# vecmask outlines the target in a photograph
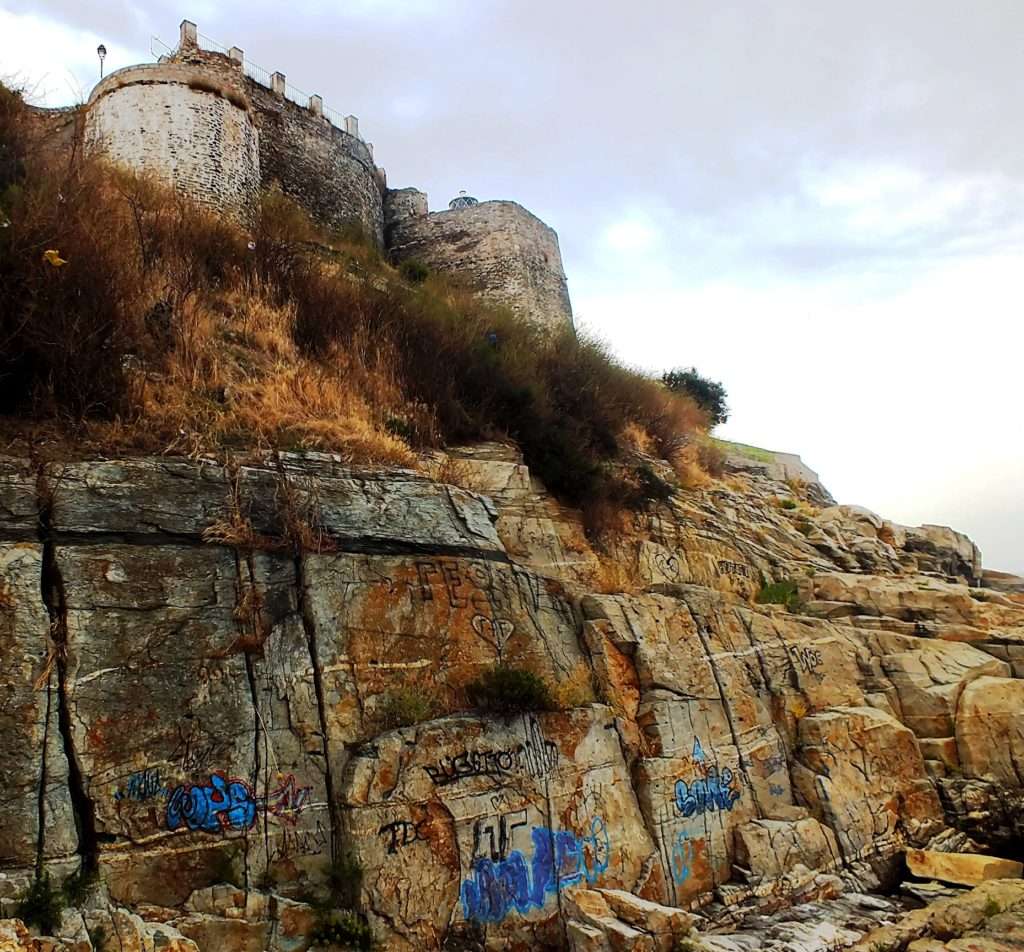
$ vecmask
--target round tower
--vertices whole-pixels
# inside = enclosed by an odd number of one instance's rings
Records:
[[[480,295],[538,325],[557,330],[573,327],[572,310],[556,232],[518,203],[507,201],[479,201],[463,192],[451,201],[447,210],[427,214],[426,195],[413,189],[389,191],[387,241],[390,256],[397,263],[413,258],[434,270],[450,273]]]
[[[216,74],[196,64],[160,63],[129,67],[110,74],[95,87],[88,101],[85,124],[85,144],[87,152],[105,154],[111,161],[154,174],[194,200],[244,222],[250,219],[255,209],[260,185],[259,137],[249,101],[242,88],[227,73]]]

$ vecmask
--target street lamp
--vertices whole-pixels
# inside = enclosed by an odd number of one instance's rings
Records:
[[[100,63],[100,79],[103,79],[104,69],[104,62],[107,52],[105,45],[100,44],[96,50]]]

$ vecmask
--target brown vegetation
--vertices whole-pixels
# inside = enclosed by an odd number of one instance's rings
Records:
[[[421,448],[480,439],[513,439],[522,447],[527,464],[559,497],[574,504],[626,506],[663,488],[646,470],[620,465],[632,446],[668,460],[678,456],[707,421],[692,401],[669,392],[657,381],[620,365],[594,339],[540,331],[433,275],[418,283],[406,281],[371,246],[317,231],[303,213],[279,194],[268,194],[252,235],[147,180],[94,162],[48,154],[40,148],[20,97],[0,88],[0,215],[10,224],[0,230],[0,413],[10,424],[73,432],[111,448],[197,453],[233,447],[322,447],[358,463],[410,465]]]

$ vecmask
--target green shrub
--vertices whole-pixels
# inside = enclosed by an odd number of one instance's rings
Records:
[[[436,717],[438,706],[434,697],[423,686],[409,686],[392,690],[385,694],[377,711],[378,722],[381,730],[390,730],[417,724]]]
[[[429,277],[430,273],[429,269],[423,264],[417,260],[413,259],[408,259],[400,264],[399,271],[403,278],[413,284],[421,284]]]
[[[547,683],[533,672],[504,665],[497,665],[466,685],[466,695],[472,707],[485,713],[508,716],[531,711],[544,711],[554,709],[555,703]]]
[[[785,606],[789,611],[798,611],[801,605],[798,594],[796,582],[788,579],[763,586],[756,596],[756,602],[763,604],[776,604]]]
[[[666,372],[662,377],[663,384],[671,391],[689,396],[706,412],[712,427],[726,422],[730,411],[726,402],[727,394],[723,385],[699,374],[694,367],[687,369],[677,369]]]
[[[361,863],[356,855],[346,850],[333,860],[327,874],[327,882],[330,898],[334,905],[349,908],[359,908],[364,873]]]
[[[49,874],[44,872],[34,880],[16,906],[15,915],[28,925],[36,927],[43,935],[53,935],[59,927],[65,903],[63,893],[53,887]]]
[[[339,947],[350,949],[368,950],[372,948],[373,942],[372,933],[368,923],[363,915],[347,910],[340,910],[329,914],[319,923],[312,936],[314,944]]]
[[[108,939],[108,933],[104,924],[100,923],[88,928],[87,929],[87,934],[93,950],[93,952],[106,952]]]
[[[98,884],[99,874],[97,870],[87,870],[80,868],[64,880],[61,889],[62,894],[67,904],[73,907],[81,906],[87,899],[93,888]]]
[[[986,919],[991,918],[999,914],[1003,911],[1002,906],[994,898],[990,897],[986,901],[983,910],[983,914]]]
[[[793,498],[782,498],[779,503],[779,508],[786,510],[794,510],[798,508],[798,504]]]

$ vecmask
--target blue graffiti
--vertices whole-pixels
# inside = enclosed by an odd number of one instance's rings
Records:
[[[695,736],[692,754],[693,761],[697,763],[702,763],[706,760],[706,756],[703,750],[699,737]]]
[[[544,905],[548,895],[585,879],[592,884],[608,867],[610,856],[609,836],[603,818],[597,817],[592,821],[589,835],[581,837],[568,830],[553,831],[543,827],[533,827],[531,831],[533,854],[529,866],[521,850],[512,850],[506,858],[497,861],[485,856],[474,860],[471,877],[463,881],[460,894],[464,918],[481,922],[501,922],[513,908],[521,914]]]
[[[188,785],[178,786],[170,795],[166,811],[167,829],[173,831],[185,826],[190,830],[214,833],[231,830],[246,830],[254,826],[256,815],[256,803],[248,784],[241,780],[227,778],[221,774],[212,774],[208,786]]]
[[[692,864],[704,854],[706,847],[706,841],[702,838],[691,840],[685,831],[680,831],[677,835],[672,847],[671,873],[674,881],[678,884],[682,884],[689,878],[692,868]]]
[[[685,818],[717,811],[731,811],[735,803],[740,797],[740,791],[732,786],[733,774],[729,768],[722,768],[720,776],[717,767],[708,767],[704,778],[692,780],[689,784],[681,779],[676,782],[674,800],[676,811]]]
[[[152,798],[166,796],[169,790],[161,779],[160,769],[150,768],[130,774],[124,790],[120,789],[115,791],[114,796],[115,801],[128,800],[142,802]]]

